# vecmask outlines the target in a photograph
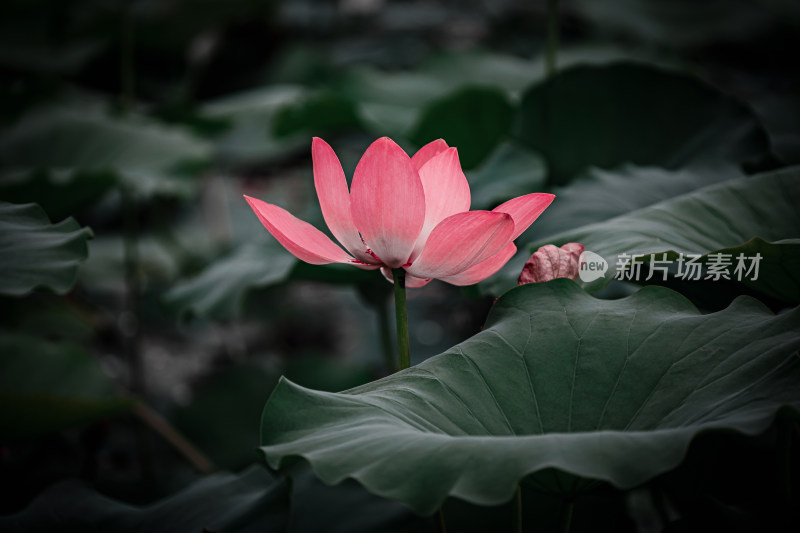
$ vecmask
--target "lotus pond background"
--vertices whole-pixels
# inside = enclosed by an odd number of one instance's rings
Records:
[[[440,506],[449,531],[512,531],[519,485],[523,530],[618,531],[793,531],[800,507],[800,165],[800,7],[791,0],[704,2],[645,0],[559,2],[557,68],[548,72],[548,2],[476,1],[73,1],[4,1],[0,14],[0,531],[437,531]],[[310,138],[320,135],[336,150],[349,177],[368,143],[387,134],[410,152],[438,137],[457,147],[472,190],[472,209],[484,209],[521,194],[553,191],[558,199],[516,243],[520,251],[499,274],[474,287],[459,288],[436,282],[409,293],[412,369],[389,376],[394,345],[389,285],[378,273],[300,263],[268,236],[242,198],[244,194],[271,201],[324,229],[311,174]],[[523,263],[539,245],[579,242],[614,264],[619,253],[686,254],[762,254],[758,280],[661,280],[576,282],[563,280],[514,288]]]

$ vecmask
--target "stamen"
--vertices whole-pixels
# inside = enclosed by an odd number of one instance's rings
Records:
[[[366,251],[366,253],[370,255],[374,258],[380,263],[382,263],[382,260],[367,246],[366,242],[363,237],[359,234],[360,237],[365,247]]]

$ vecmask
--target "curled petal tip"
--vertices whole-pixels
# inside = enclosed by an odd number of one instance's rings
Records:
[[[514,220],[515,228],[512,240],[520,236],[541,214],[555,199],[555,195],[548,193],[531,193],[508,201],[493,209],[493,212],[503,212],[511,215]]]

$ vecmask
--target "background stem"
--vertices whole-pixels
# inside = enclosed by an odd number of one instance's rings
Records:
[[[134,71],[134,23],[133,18],[130,12],[130,7],[125,7],[121,15],[120,32],[120,107],[123,114],[126,114],[132,108],[134,97],[134,83],[135,78]]]
[[[523,530],[522,525],[522,501],[521,488],[518,484],[516,491],[515,500],[515,505],[516,515],[515,517],[516,525],[515,529],[516,533],[522,533]]]
[[[557,52],[559,41],[559,15],[558,0],[547,0],[547,34],[545,64],[545,73],[547,78],[551,77],[555,74],[557,66]]]
[[[561,533],[567,533],[570,531],[574,504],[574,502],[570,500],[571,501],[565,501],[565,505],[563,510],[561,519],[560,528],[559,528]]]
[[[213,472],[215,468],[212,462],[157,412],[141,401],[137,401],[134,407],[133,412],[143,423],[161,436],[175,448],[195,469],[201,473],[206,474]]]
[[[410,359],[409,340],[406,301],[405,278],[405,271],[401,268],[397,268],[393,270],[396,323],[398,347],[399,365],[400,371],[410,367]]]

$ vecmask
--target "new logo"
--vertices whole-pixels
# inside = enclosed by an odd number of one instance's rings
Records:
[[[584,282],[591,282],[603,277],[608,269],[608,263],[603,257],[596,253],[589,251],[585,251],[580,255],[579,262],[579,277]]]

